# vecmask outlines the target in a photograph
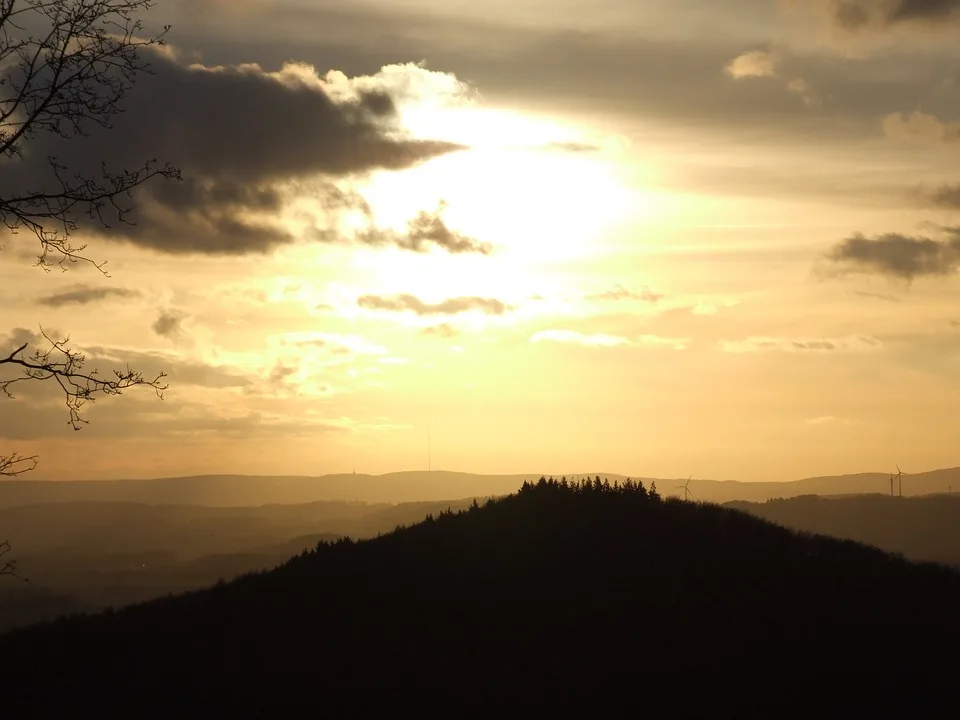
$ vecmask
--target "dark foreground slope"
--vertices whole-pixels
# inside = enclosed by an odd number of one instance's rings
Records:
[[[915,565],[855,543],[796,534],[734,510],[652,498],[638,488],[606,488],[598,483],[573,489],[550,481],[460,514],[449,513],[371,541],[324,544],[277,569],[203,591],[89,618],[76,618],[0,636],[5,707],[37,716],[114,704],[130,717],[196,715],[202,706],[219,716],[362,713],[375,708],[394,711],[413,699],[421,715],[449,715],[491,701],[537,707],[536,717],[565,708],[572,693],[600,707],[624,700],[657,716],[679,716],[691,712],[784,717],[816,697],[818,715],[890,708],[892,690],[926,707],[951,692],[960,603],[960,575],[935,565]],[[903,614],[907,606],[922,607],[924,612]]]

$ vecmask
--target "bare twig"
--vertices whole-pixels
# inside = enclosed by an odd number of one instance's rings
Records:
[[[7,555],[13,549],[7,540],[0,542],[0,577],[7,576],[26,581],[26,578],[18,574],[16,567],[17,560],[13,559],[7,559]]]
[[[161,400],[168,385],[163,382],[166,375],[162,372],[152,379],[127,366],[124,370],[113,370],[113,378],[100,376],[97,369],[87,372],[83,371],[86,356],[66,346],[70,337],[59,340],[52,339],[41,327],[41,334],[49,344],[49,348],[37,348],[27,356],[28,343],[24,343],[5,357],[0,356],[0,366],[11,366],[19,371],[15,377],[0,381],[0,391],[10,398],[14,397],[11,390],[15,385],[22,382],[52,380],[60,386],[69,415],[68,423],[76,431],[88,422],[81,417],[80,410],[86,403],[95,401],[97,396],[115,396],[132,387],[143,386],[154,389]]]
[[[37,465],[39,460],[38,456],[23,456],[15,452],[8,456],[0,456],[0,477],[11,477],[32,471]]]

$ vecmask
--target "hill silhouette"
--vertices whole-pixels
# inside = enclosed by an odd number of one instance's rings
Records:
[[[545,480],[523,486],[519,493],[456,513],[450,511],[368,541],[322,542],[274,570],[252,574],[214,588],[94,616],[71,618],[0,636],[0,657],[10,659],[3,672],[6,708],[46,717],[72,708],[105,709],[141,717],[205,711],[246,716],[299,712],[340,716],[413,707],[428,715],[459,713],[492,703],[504,708],[536,707],[540,714],[566,710],[571,696],[590,697],[597,711],[615,701],[669,716],[715,713],[782,715],[777,708],[796,711],[801,701],[828,701],[818,711],[891,709],[891,670],[895,668],[902,700],[935,701],[952,666],[938,659],[951,657],[960,634],[960,574],[939,565],[917,564],[853,542],[793,532],[733,509],[663,499],[635,483],[618,487],[597,479],[585,483]],[[683,683],[698,677],[696,690]]]

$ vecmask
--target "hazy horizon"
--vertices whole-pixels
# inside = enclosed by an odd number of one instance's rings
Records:
[[[49,477],[33,472],[15,479],[21,481],[62,482],[96,482],[180,479],[199,477],[235,477],[268,478],[272,477],[303,478],[347,477],[351,476],[380,478],[384,477],[423,474],[481,477],[536,479],[540,477],[569,478],[627,478],[684,482],[688,477],[698,481],[729,483],[761,484],[766,483],[780,484],[800,482],[804,480],[864,476],[896,477],[897,473],[875,469],[867,469],[849,472],[799,476],[788,476],[776,479],[763,478],[745,479],[730,477],[719,477],[708,474],[695,476],[691,474],[670,476],[658,476],[647,473],[639,473],[592,471],[586,472],[547,472],[540,470],[533,472],[512,471],[485,473],[441,468],[417,468],[390,470],[372,473],[353,470],[323,473],[265,473],[213,471],[176,474],[154,474],[132,475],[113,474],[106,476],[59,476]],[[925,468],[901,474],[905,477],[960,470],[959,466]]]

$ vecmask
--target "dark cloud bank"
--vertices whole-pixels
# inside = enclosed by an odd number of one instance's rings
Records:
[[[832,20],[838,26],[846,30],[855,31],[871,28],[885,29],[894,26],[912,23],[935,23],[958,19],[960,15],[960,0],[830,0],[828,6]]]
[[[83,230],[163,252],[232,255],[265,252],[296,239],[289,230],[274,222],[292,185],[315,196],[325,210],[353,209],[370,215],[361,198],[336,188],[334,181],[378,169],[397,170],[464,148],[445,142],[411,139],[403,134],[393,98],[384,91],[366,88],[355,91],[350,99],[333,94],[307,66],[272,74],[256,65],[209,67],[182,63],[171,51],[145,51],[154,73],[140,75],[112,129],[65,141],[52,136],[39,136],[28,145],[25,160],[0,169],[0,192],[51,190],[50,155],[73,173],[98,174],[102,163],[111,171],[137,167],[151,159],[174,164],[183,171],[183,182],[154,180],[136,191],[136,208],[128,217],[133,226],[109,220],[111,228],[80,223]],[[482,252],[486,246],[450,231],[437,214],[424,213],[411,223],[408,234],[371,231],[355,239],[374,245],[389,244],[420,252],[436,245],[450,252]],[[309,236],[316,241],[343,240],[332,233],[317,231]]]

